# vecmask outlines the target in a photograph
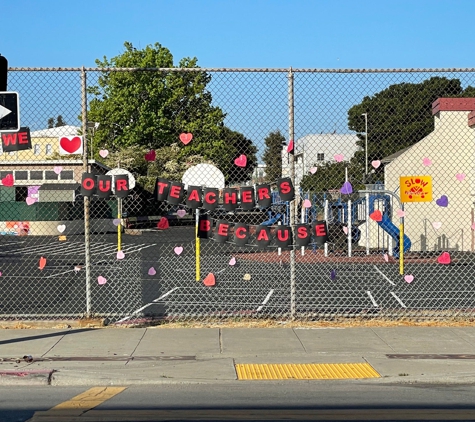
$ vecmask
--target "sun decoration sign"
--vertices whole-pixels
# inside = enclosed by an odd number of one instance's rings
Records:
[[[400,177],[400,188],[401,202],[405,203],[410,202],[428,202],[432,201],[432,177],[428,175],[423,175],[421,176],[408,176]]]

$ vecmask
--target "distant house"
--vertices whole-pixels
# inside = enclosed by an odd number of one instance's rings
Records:
[[[356,144],[358,137],[354,134],[347,134],[327,133],[325,134],[310,134],[297,139],[294,144],[296,161],[295,165],[296,181],[296,185],[298,186],[304,175],[308,174],[311,168],[327,162],[335,161],[334,155],[342,155],[345,162],[349,161],[359,149]],[[290,166],[288,160],[287,147],[284,147],[282,153],[282,162],[283,176],[290,176]]]
[[[79,191],[83,170],[83,161],[80,155],[69,156],[64,158],[59,157],[59,137],[77,135],[80,128],[73,126],[63,126],[31,132],[32,149],[20,151],[0,153],[0,180],[9,175],[13,175],[14,186],[0,186],[0,233],[15,234],[14,228],[20,225],[29,227],[28,234],[57,234],[56,226],[65,220],[82,219],[81,212],[82,202],[75,201]],[[89,160],[90,172],[98,174],[104,174],[111,169],[101,163],[94,160]],[[69,230],[73,231],[73,224],[68,224]],[[32,205],[26,203],[27,197]],[[80,223],[77,230],[82,230]],[[108,217],[104,214],[101,218]]]
[[[475,98],[440,98],[433,103],[434,131],[412,146],[381,160],[385,165],[385,188],[395,192],[400,196],[400,177],[430,175],[433,183],[432,202],[405,203],[405,233],[412,241],[412,250],[432,251],[449,250],[474,251],[474,231],[470,228],[474,221],[475,181]],[[439,200],[444,195],[448,197],[447,207]],[[393,219],[397,219],[395,206]]]

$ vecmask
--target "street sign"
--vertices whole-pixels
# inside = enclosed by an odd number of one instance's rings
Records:
[[[20,119],[19,98],[19,94],[16,92],[0,92],[0,131],[16,132],[20,130]]]

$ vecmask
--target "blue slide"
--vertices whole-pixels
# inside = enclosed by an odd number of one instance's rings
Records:
[[[389,234],[392,238],[396,240],[396,243],[394,249],[394,254],[395,256],[399,255],[399,241],[400,231],[398,227],[392,223],[388,216],[384,214],[381,221],[377,222],[380,227]],[[403,242],[404,244],[404,253],[411,248],[411,242],[407,235],[404,234]]]
[[[275,224],[281,217],[281,214],[278,213],[273,217],[266,221],[261,223],[261,225],[268,226]]]

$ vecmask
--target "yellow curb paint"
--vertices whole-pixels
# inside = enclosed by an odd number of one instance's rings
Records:
[[[31,421],[42,420],[40,421],[56,420],[57,417],[68,417],[80,416],[87,411],[99,405],[125,390],[128,387],[93,387],[67,401],[61,403],[46,411],[39,411],[35,413]]]
[[[239,380],[274,380],[297,379],[303,380],[314,379],[351,379],[374,378],[379,378],[380,374],[368,363],[347,363],[345,364],[236,364],[235,369]]]

